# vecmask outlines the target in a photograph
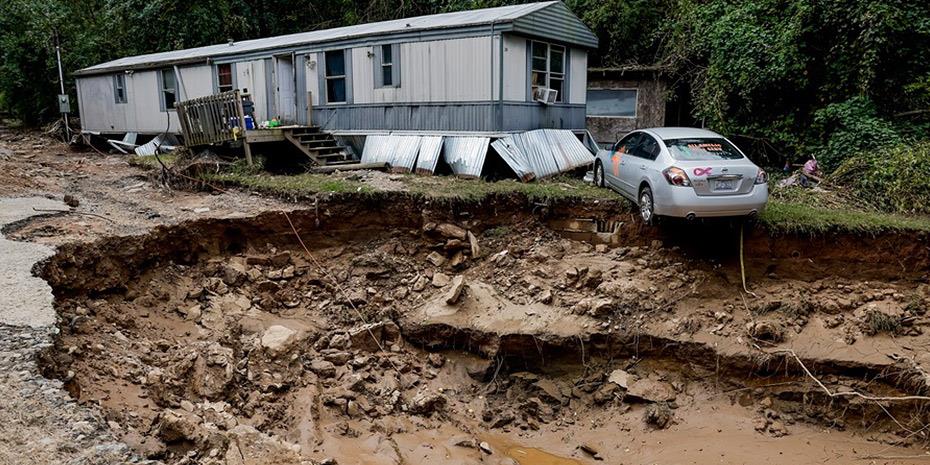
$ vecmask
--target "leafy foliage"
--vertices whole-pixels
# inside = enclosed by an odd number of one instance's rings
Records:
[[[766,138],[787,155],[817,153],[835,167],[866,139],[877,140],[887,137],[900,141],[900,134],[918,134],[923,122],[896,118],[895,114],[928,108],[927,76],[930,69],[930,4],[922,0],[852,0],[844,2],[797,0],[680,0],[668,30],[669,38],[663,52],[675,74],[690,85],[697,117],[724,133]]]
[[[872,203],[881,208],[893,212],[930,214],[930,141],[913,144],[901,144],[881,149],[863,151],[849,157],[832,175],[830,180],[856,189],[860,196],[870,199]]]

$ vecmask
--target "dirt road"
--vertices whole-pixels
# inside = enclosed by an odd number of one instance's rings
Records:
[[[604,209],[553,205],[544,213],[520,201],[491,206],[468,202],[427,205],[400,195],[362,201],[325,201],[301,208],[240,193],[217,195],[162,190],[119,158],[57,153],[60,146],[0,139],[13,155],[0,162],[1,173],[26,173],[0,186],[4,195],[71,194],[82,200],[77,210],[109,218],[72,214],[34,219],[6,231],[10,237],[56,246],[55,254],[37,271],[54,292],[55,328],[44,327],[27,337],[9,329],[0,370],[5,392],[39,384],[49,400],[15,398],[3,412],[35,411],[41,422],[23,434],[11,426],[1,447],[11,463],[40,449],[42,432],[60,445],[39,458],[50,461],[78,460],[98,437],[106,448],[90,462],[113,463],[132,456],[171,463],[507,464],[670,463],[914,463],[897,457],[924,456],[926,448],[927,343],[928,262],[904,237],[771,238],[749,234],[747,268],[751,295],[742,291],[733,230],[643,231]],[[619,225],[612,233],[590,234],[566,230],[583,211]],[[68,426],[75,414],[91,417],[85,434]],[[696,243],[710,237],[720,242],[712,253]]]

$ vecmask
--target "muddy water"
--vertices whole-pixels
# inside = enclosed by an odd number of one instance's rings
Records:
[[[505,451],[506,455],[512,458],[520,465],[582,465],[579,461],[554,455],[539,449],[520,447],[511,447]]]

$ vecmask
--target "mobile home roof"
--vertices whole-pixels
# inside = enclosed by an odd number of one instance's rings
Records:
[[[427,32],[470,28],[492,25],[495,32],[511,31],[589,48],[597,48],[597,37],[560,1],[543,2],[431,15],[328,29],[179,50],[127,57],[85,68],[74,73],[78,75],[98,74],[129,69],[142,69],[163,66],[203,62],[221,57],[231,57],[291,48],[343,42],[381,36],[410,35],[423,35]]]

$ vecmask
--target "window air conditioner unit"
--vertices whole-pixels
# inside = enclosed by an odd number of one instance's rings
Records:
[[[534,90],[533,96],[535,101],[548,105],[556,103],[557,95],[558,97],[558,91],[553,89],[539,87]]]

